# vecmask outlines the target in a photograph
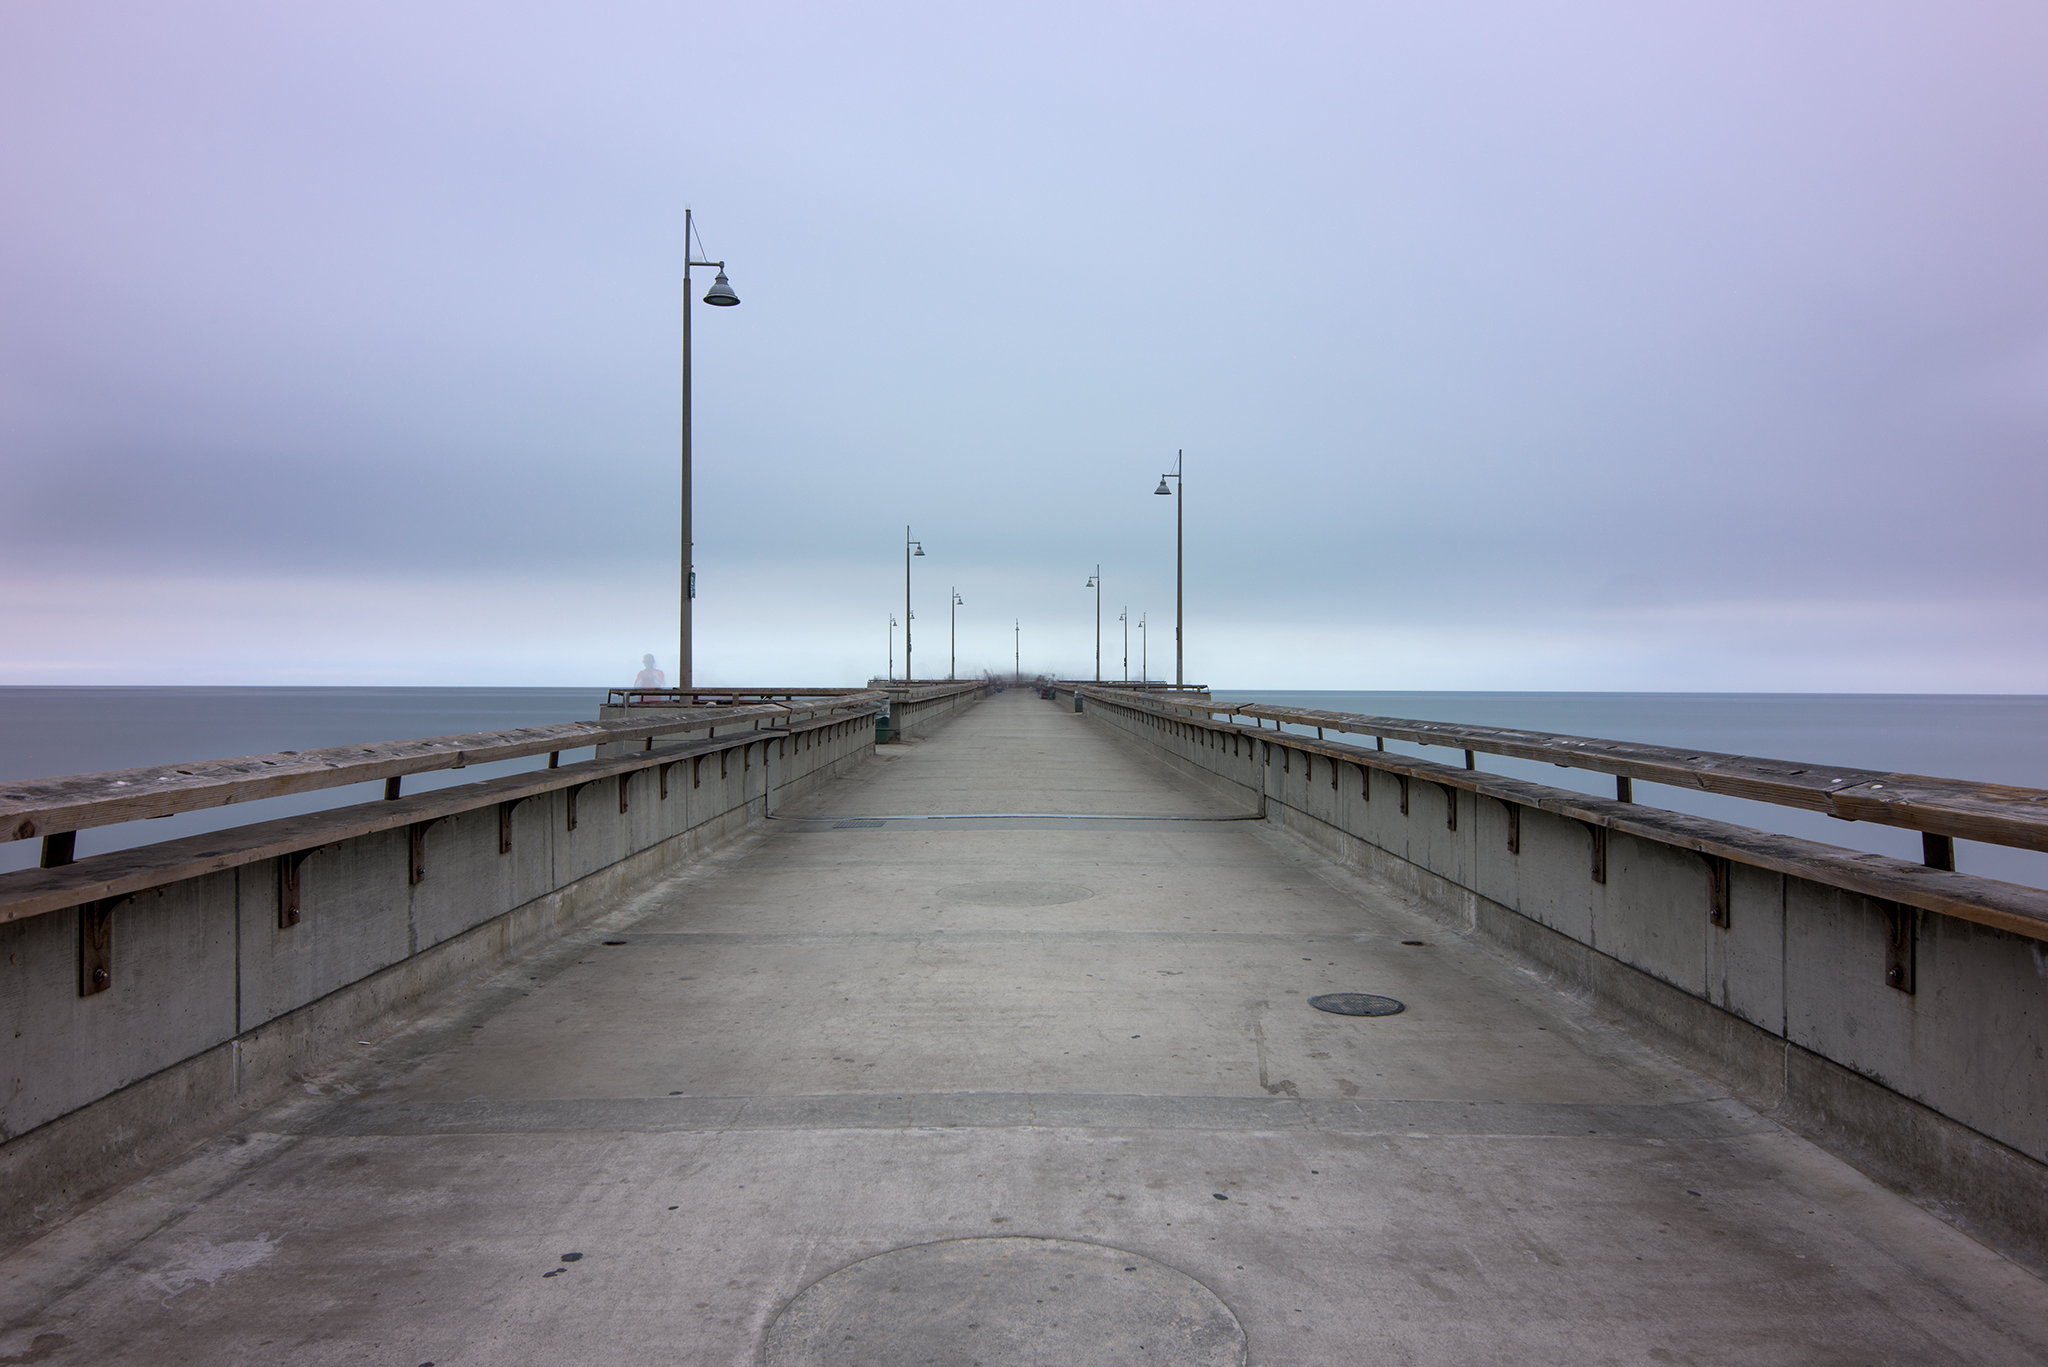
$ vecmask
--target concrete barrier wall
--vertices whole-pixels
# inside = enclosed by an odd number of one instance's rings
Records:
[[[892,741],[927,733],[988,695],[988,686],[976,680],[954,684],[933,685],[913,690],[896,690],[890,692],[889,733]]]
[[[112,978],[108,991],[80,994],[80,912],[67,910],[0,924],[0,1242],[32,1232],[41,1220],[101,1192],[222,1123],[352,1042],[376,1018],[419,1002],[618,905],[621,898],[740,832],[754,819],[873,752],[872,712],[776,731],[748,731],[647,754],[648,766],[579,783],[580,765],[555,771],[563,786],[511,806],[508,850],[501,852],[500,804],[479,784],[479,805],[421,829],[415,882],[413,831],[404,827],[316,847],[296,867],[302,918],[281,928],[282,859],[268,859],[180,881],[122,900],[111,910]]]
[[[1238,788],[1268,816],[1339,858],[1382,874],[1452,924],[1507,945],[1626,1023],[1645,1028],[1739,1095],[2035,1267],[2048,1267],[2048,957],[2043,941],[1868,897],[1818,880],[1728,861],[1717,898],[1715,861],[1685,849],[1476,793],[1301,749],[1280,732],[1169,717],[1092,693],[1082,704],[1092,723],[1148,745],[1185,771]],[[1887,982],[1902,953],[1915,979],[1910,993]]]

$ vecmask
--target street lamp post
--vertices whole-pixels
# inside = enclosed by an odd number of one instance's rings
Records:
[[[956,586],[951,591],[949,610],[949,682],[956,680],[957,668],[957,607],[965,604],[963,599],[958,594]]]
[[[1124,682],[1129,683],[1128,666],[1128,636],[1129,632],[1128,611],[1127,605],[1120,614],[1120,621],[1123,625],[1123,654],[1122,665]]]
[[[905,592],[906,610],[904,625],[905,635],[906,683],[914,681],[914,672],[912,667],[911,622],[913,615],[911,609],[911,568],[910,563],[913,553],[920,557],[925,555],[920,542],[911,539],[910,527],[906,526]]]
[[[1021,682],[1021,622],[1019,618],[1013,625],[1013,649],[1015,653],[1013,659],[1013,680]]]
[[[1184,484],[1182,477],[1185,450],[1177,451],[1175,469],[1161,477],[1159,487],[1154,491],[1156,495],[1173,495],[1176,499],[1176,619],[1175,630],[1176,688],[1184,683],[1183,664],[1183,606],[1184,602],[1183,581],[1184,507],[1182,499]],[[1175,481],[1175,487],[1170,491],[1166,482],[1169,478]]]
[[[889,654],[888,677],[892,682],[894,681],[893,666],[893,641],[894,631],[898,624],[894,615],[890,613],[889,622]]]
[[[1092,588],[1096,591],[1095,682],[1101,682],[1100,643],[1101,615],[1101,585],[1100,568],[1098,564],[1095,574],[1091,575],[1084,587]]]
[[[701,251],[701,240],[696,238],[692,211],[686,208],[685,239],[685,274],[681,390],[681,483],[680,506],[681,540],[681,600],[679,628],[678,686],[684,690],[693,687],[693,630],[692,611],[695,592],[692,514],[692,282],[689,269],[694,266],[713,267],[719,272],[703,299],[707,304],[728,308],[741,302],[727,280],[723,261],[696,260],[691,248],[694,240]]]
[[[1147,615],[1141,612],[1141,619],[1139,624],[1141,632],[1141,680],[1149,689],[1148,645]]]

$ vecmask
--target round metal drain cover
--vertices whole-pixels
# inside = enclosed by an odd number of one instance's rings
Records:
[[[1357,993],[1330,993],[1309,998],[1309,1004],[1319,1010],[1340,1015],[1375,1017],[1399,1014],[1405,1010],[1404,1003],[1388,997]]]
[[[1227,1306],[1192,1277],[1140,1256],[1099,1245],[1045,1238],[1003,1237],[954,1240],[898,1249],[868,1258],[826,1276],[794,1297],[767,1330],[766,1367],[888,1367],[919,1363],[1004,1365],[1054,1363],[1091,1367],[1157,1362],[1199,1367],[1243,1367],[1248,1356],[1244,1332]]]
[[[939,889],[940,895],[955,901],[994,906],[1031,906],[1054,905],[1075,902],[1093,897],[1092,891],[1084,886],[1051,882],[1004,881],[953,885]]]

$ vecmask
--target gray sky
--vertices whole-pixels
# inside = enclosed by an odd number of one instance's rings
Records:
[[[960,588],[960,668],[1007,667],[1019,618],[1025,669],[1092,670],[1094,565],[1103,565],[1104,673],[1122,673],[1118,611],[1150,614],[1152,674],[1171,673],[1173,505],[1151,493],[1176,448],[1187,448],[1189,676],[1232,687],[2048,691],[2048,608],[2038,533],[2048,461],[2048,9],[2015,3],[815,6],[13,2],[0,15],[0,460],[1,683],[623,683],[649,649],[673,667],[681,222],[687,202],[745,304],[696,312],[698,673],[704,683],[848,683],[884,668],[906,522],[917,529],[918,674],[944,673],[947,586]]]

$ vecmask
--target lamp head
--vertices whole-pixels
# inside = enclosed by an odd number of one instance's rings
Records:
[[[717,306],[734,306],[740,304],[740,299],[733,290],[722,267],[703,299],[706,304]]]
[[[921,557],[925,555],[920,543],[917,543],[913,554],[916,556]]]
[[[1172,492],[1168,486],[1166,476],[1162,476],[1158,488],[1154,491],[1156,495],[1170,495]]]

